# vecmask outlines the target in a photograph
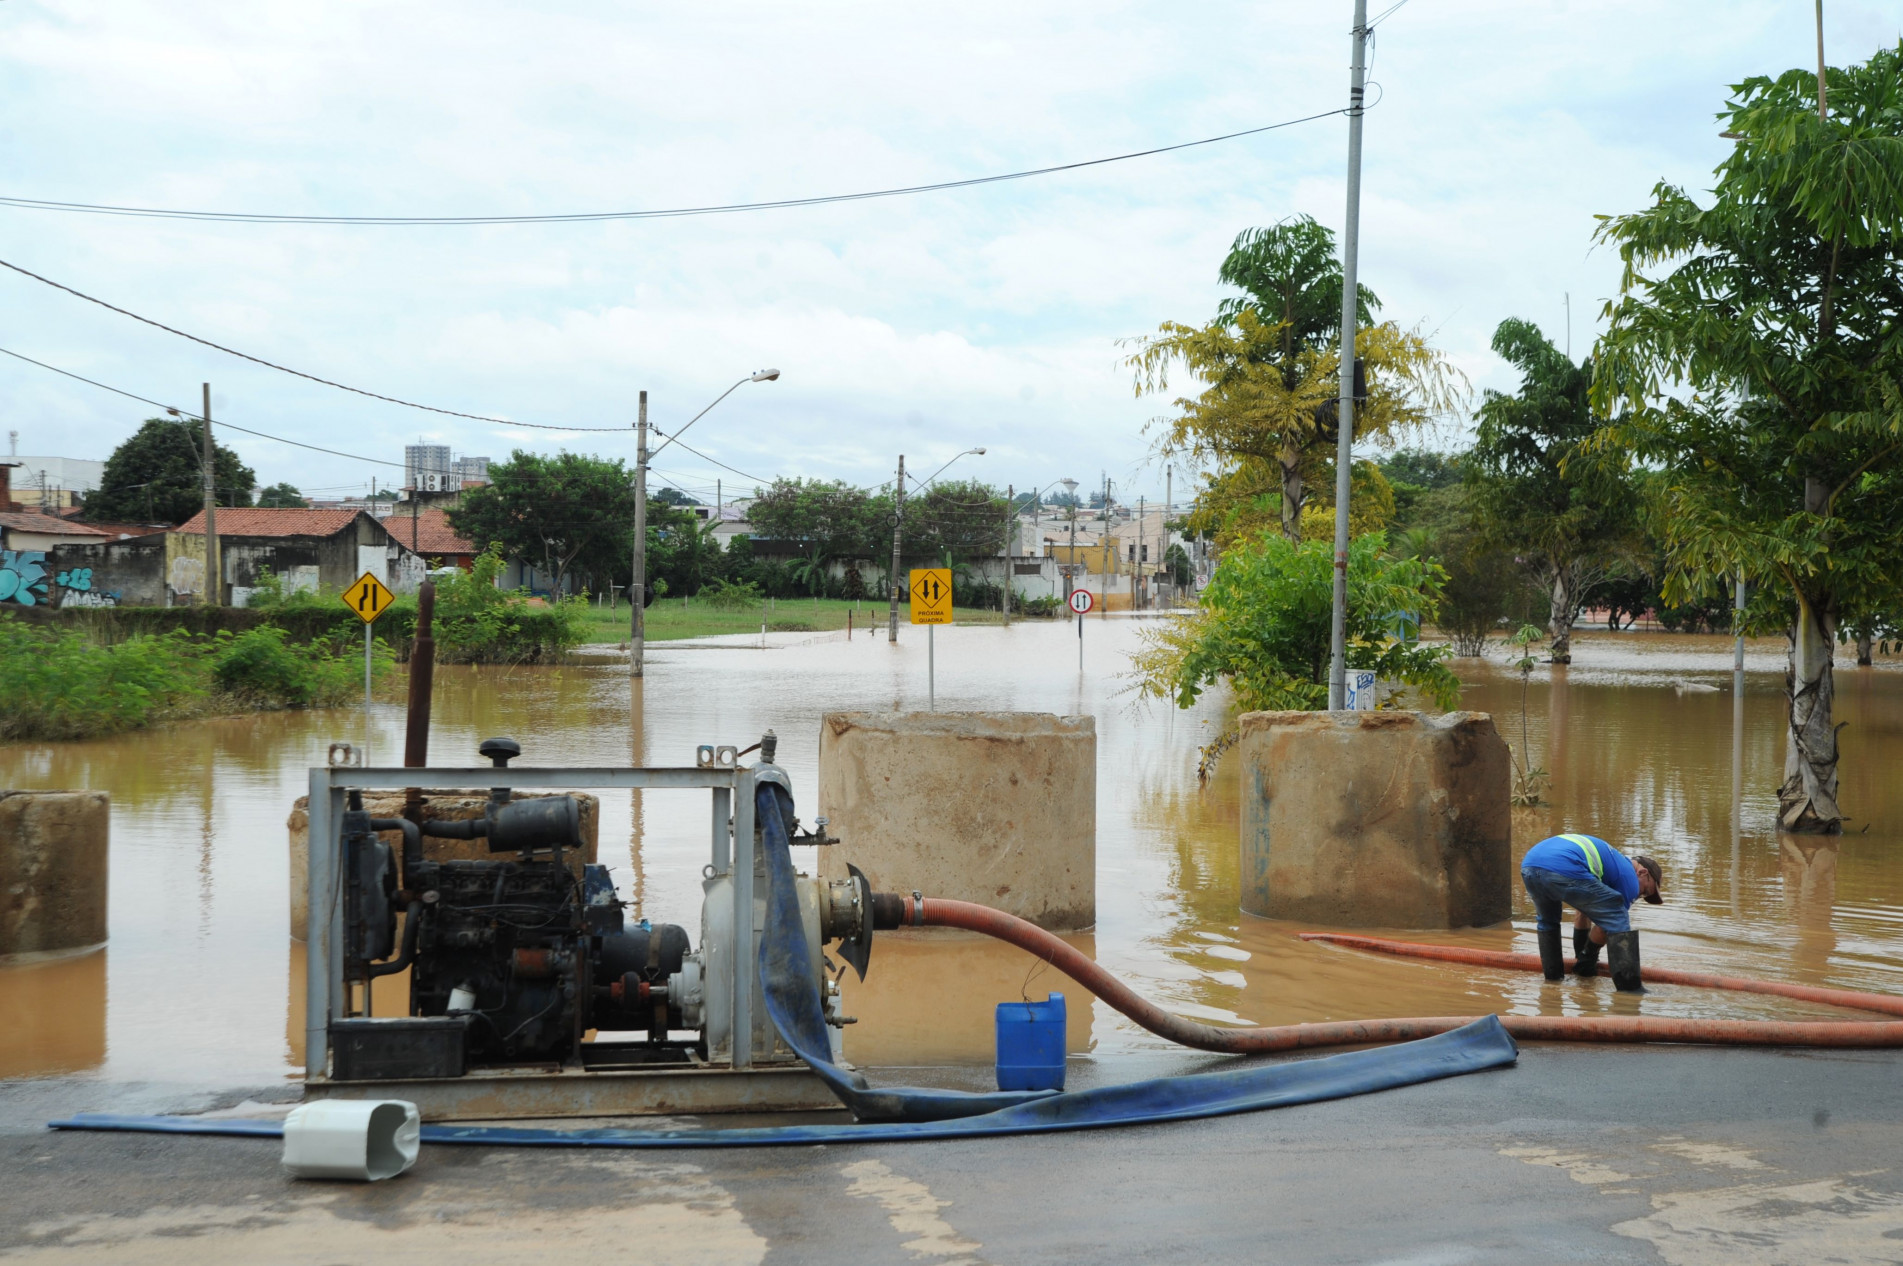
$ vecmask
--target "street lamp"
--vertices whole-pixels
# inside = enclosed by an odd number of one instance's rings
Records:
[[[964,456],[969,455],[984,455],[987,450],[983,447],[974,447],[955,455],[930,476],[922,482],[921,486],[927,487],[952,464]]]
[[[895,645],[897,638],[899,600],[906,587],[901,574],[902,565],[901,546],[905,486],[904,459],[902,454],[899,459],[898,476],[895,488],[894,529],[893,533],[888,626],[888,642]],[[933,480],[953,463],[966,455],[982,455],[987,451],[982,447],[974,447],[954,455],[927,479],[921,482],[921,487],[928,487]]]
[[[776,381],[780,376],[780,370],[774,368],[757,371],[736,381],[679,429],[651,454],[648,450],[647,392],[643,390],[639,395],[635,517],[631,584],[629,590],[631,610],[630,678],[640,678],[644,672],[646,576],[647,469],[652,456],[661,452],[741,385],[750,382]]]

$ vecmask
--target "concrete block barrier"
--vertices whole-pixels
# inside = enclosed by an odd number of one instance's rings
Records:
[[[826,713],[821,722],[817,808],[805,817],[825,815],[840,845],[822,849],[822,873],[841,879],[848,861],[864,869],[875,890],[912,892],[991,905],[1053,931],[1081,930],[1095,924],[1096,732],[1094,718],[1006,712],[848,713]]]
[[[98,791],[0,791],[0,960],[75,952],[96,948],[107,941],[109,796]]]
[[[1241,909],[1250,914],[1331,926],[1450,928],[1492,924],[1510,917],[1512,889],[1509,752],[1488,714],[1463,712],[1434,716],[1413,712],[1259,712],[1241,716],[1239,752],[1243,777],[1240,836]]]

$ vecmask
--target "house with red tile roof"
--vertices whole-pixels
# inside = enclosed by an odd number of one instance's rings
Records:
[[[340,592],[367,571],[398,593],[413,592],[423,576],[424,562],[379,520],[361,510],[299,508],[221,507],[216,511],[220,602],[242,607],[268,572],[278,577],[287,591],[332,590]],[[203,570],[205,525],[203,511],[166,536],[178,542],[173,558],[197,558]]]
[[[380,521],[397,541],[427,562],[430,567],[452,566],[469,571],[480,550],[476,544],[458,535],[449,524],[447,509],[442,507],[428,508],[400,507]]]

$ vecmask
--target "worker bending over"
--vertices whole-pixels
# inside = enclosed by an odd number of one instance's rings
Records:
[[[1570,904],[1577,912],[1573,934],[1577,974],[1586,978],[1597,974],[1600,947],[1604,945],[1615,986],[1621,992],[1643,993],[1638,936],[1630,927],[1629,910],[1633,901],[1642,897],[1649,904],[1662,904],[1660,867],[1652,858],[1634,853],[1630,861],[1604,840],[1583,834],[1562,834],[1541,840],[1522,859],[1522,881],[1536,909],[1539,955],[1546,980],[1561,980],[1565,969],[1560,940],[1561,906]]]

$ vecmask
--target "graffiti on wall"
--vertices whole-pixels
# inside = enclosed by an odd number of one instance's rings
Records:
[[[9,602],[24,606],[41,605],[47,603],[48,591],[44,551],[28,550],[0,550],[0,604]]]
[[[171,559],[168,579],[171,589],[177,594],[197,594],[202,591],[205,580],[205,564],[203,559],[179,554]]]
[[[75,568],[57,573],[54,583],[63,591],[59,603],[60,609],[75,608],[109,608],[118,606],[119,594],[95,589],[93,585],[93,568]]]

